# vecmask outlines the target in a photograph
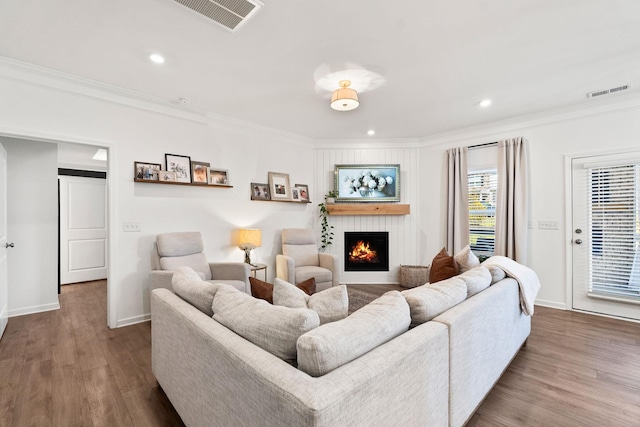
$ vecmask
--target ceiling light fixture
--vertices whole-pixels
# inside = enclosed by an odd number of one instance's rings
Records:
[[[376,135],[375,134],[375,130],[368,130],[367,134],[370,136]]]
[[[487,107],[491,105],[492,101],[491,99],[487,99],[483,100],[478,104],[482,107]]]
[[[340,89],[335,90],[332,95],[331,102],[331,108],[340,111],[347,111],[352,110],[358,107],[359,103],[357,93],[354,89],[349,88],[351,81],[347,80],[341,80],[339,83]]]
[[[153,53],[149,55],[149,59],[153,62],[157,64],[161,64],[165,62],[165,58],[161,55],[157,53]]]

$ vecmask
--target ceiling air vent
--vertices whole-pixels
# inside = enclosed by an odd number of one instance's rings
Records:
[[[174,0],[177,2],[209,18],[234,33],[264,5],[260,1],[256,0],[248,1],[250,0]]]
[[[592,98],[600,96],[614,93],[622,91],[627,90],[629,89],[629,85],[625,85],[621,86],[609,89],[601,90],[590,92],[587,93],[587,98]]]

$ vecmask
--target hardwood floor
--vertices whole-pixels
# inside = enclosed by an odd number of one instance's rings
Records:
[[[150,323],[145,323],[112,330],[106,328],[106,281],[63,286],[60,310],[11,318],[0,344],[0,426],[179,426],[183,424],[153,376],[150,357]],[[640,324],[536,306],[531,337],[469,422],[469,426],[640,426]],[[359,290],[377,295],[399,287],[391,285],[350,285]]]

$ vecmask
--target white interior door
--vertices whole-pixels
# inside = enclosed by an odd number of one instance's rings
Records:
[[[7,261],[7,170],[7,154],[1,143],[0,146],[0,339],[8,323],[8,304]]]
[[[640,153],[628,153],[621,155],[612,155],[572,159],[573,227],[572,245],[573,267],[573,308],[603,314],[640,320]]]
[[[60,176],[60,276],[61,284],[65,284],[104,279],[107,277],[106,257],[107,251],[106,192],[106,179],[65,176]]]

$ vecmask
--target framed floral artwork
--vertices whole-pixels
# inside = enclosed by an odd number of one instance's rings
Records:
[[[166,170],[175,172],[177,182],[190,183],[192,182],[191,177],[191,160],[189,156],[185,156],[172,154],[165,154],[165,160]]]
[[[335,165],[334,178],[335,190],[337,194],[336,202],[400,202],[400,164],[356,164],[354,165]]]

